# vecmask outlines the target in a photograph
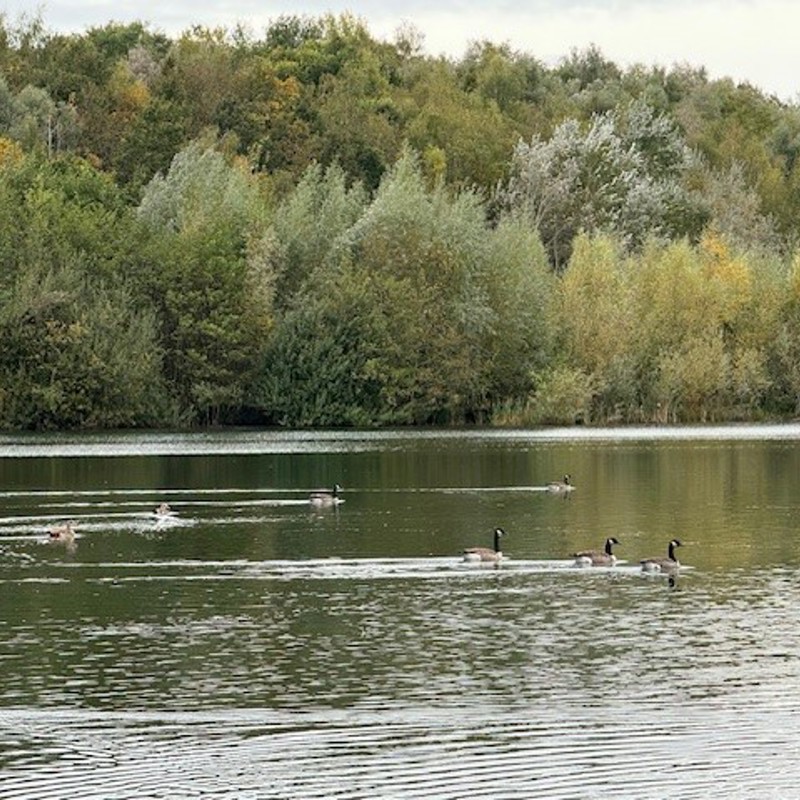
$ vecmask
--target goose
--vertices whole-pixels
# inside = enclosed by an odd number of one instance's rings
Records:
[[[75,530],[74,532],[75,522],[69,521],[62,525],[51,527],[49,533],[50,541],[72,544],[75,540]]]
[[[621,543],[614,537],[608,537],[605,542],[604,550],[584,550],[573,554],[575,561],[575,566],[581,567],[600,566],[613,566],[618,562],[612,551],[612,547]]]
[[[463,551],[463,560],[470,563],[487,562],[500,562],[503,558],[503,554],[500,548],[500,538],[505,535],[505,531],[499,527],[494,530],[494,548],[478,547],[468,548]]]
[[[161,502],[154,510],[153,513],[156,517],[160,518],[169,517],[175,514],[174,513],[169,504],[165,502]]]
[[[680,565],[678,560],[675,555],[675,548],[682,546],[682,543],[677,539],[673,539],[669,542],[668,549],[668,556],[665,558],[651,558],[641,560],[642,571],[652,573],[672,573],[676,572]]]
[[[335,506],[344,502],[339,493],[343,487],[336,483],[332,490],[316,490],[310,494],[309,501],[312,507],[318,508]]]
[[[554,493],[561,493],[573,491],[575,488],[571,481],[571,477],[569,474],[565,474],[562,480],[548,483],[546,487],[547,491]]]

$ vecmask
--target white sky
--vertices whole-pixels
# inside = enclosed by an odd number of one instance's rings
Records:
[[[552,66],[574,49],[595,44],[606,57],[622,67],[635,63],[670,67],[677,63],[706,68],[709,78],[729,77],[750,83],[787,101],[800,102],[800,3],[795,0],[526,0],[500,0],[490,4],[472,0],[352,0],[348,3],[308,0],[303,5],[285,0],[227,0],[199,3],[188,0],[163,0],[157,3],[140,0],[50,0],[40,3],[21,0],[0,0],[0,7],[7,23],[16,24],[22,14],[40,13],[48,31],[77,33],[112,22],[143,21],[152,29],[174,37],[194,25],[230,28],[242,23],[257,36],[280,15],[316,16],[349,12],[361,19],[377,39],[392,39],[402,23],[411,23],[423,36],[425,53],[461,57],[471,42],[484,40],[507,44]]]

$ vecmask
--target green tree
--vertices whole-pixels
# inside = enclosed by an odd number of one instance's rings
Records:
[[[121,260],[125,245],[129,245],[131,216],[116,186],[108,176],[92,168],[87,162],[72,156],[47,159],[39,154],[33,154],[22,160],[12,157],[5,166],[0,183],[3,234],[0,238],[0,274],[13,281],[16,272],[31,266],[74,262],[80,265],[83,274],[110,280],[117,279],[125,272]]]
[[[355,223],[367,206],[368,198],[360,183],[348,188],[347,176],[337,164],[324,169],[318,163],[308,168],[290,196],[275,211],[272,226],[277,245],[274,255],[276,279],[276,300],[282,306],[288,306],[298,290],[304,287],[327,258],[337,239]]]
[[[428,190],[416,155],[407,151],[383,180],[373,201],[348,228],[335,238],[333,247],[320,259],[315,251],[296,250],[296,262],[311,261],[313,266],[298,269],[308,275],[277,326],[267,355],[263,381],[266,407],[284,424],[353,424],[357,421],[403,424],[487,418],[501,397],[528,391],[532,367],[542,358],[544,315],[549,277],[540,243],[533,234],[510,220],[494,232],[487,228],[484,206],[472,191],[452,195],[442,186]],[[344,364],[347,377],[340,376],[339,367]]]
[[[230,95],[224,98],[218,106],[215,121],[222,135],[235,135],[239,152],[246,154],[254,168],[271,174],[274,181],[286,174],[286,183],[293,185],[319,149],[304,109],[308,92],[294,76],[280,77],[275,68],[265,56],[255,55],[241,60],[234,75],[235,84]]]
[[[138,201],[144,188],[154,176],[165,173],[169,168],[172,160],[185,142],[185,126],[178,107],[162,97],[154,97],[132,121],[120,144],[119,149],[113,160],[116,173],[122,185],[127,188],[131,197]]]
[[[626,103],[629,99],[624,90],[621,71],[617,65],[605,57],[597,46],[593,44],[583,50],[573,49],[568,56],[562,58],[555,71],[557,76],[566,86],[571,96],[571,100],[584,117],[605,114]]]
[[[260,403],[269,419],[278,424],[303,427],[343,425],[360,426],[399,421],[386,407],[382,365],[393,345],[389,323],[376,305],[386,294],[386,286],[374,276],[354,269],[342,275],[339,280],[324,283],[315,291],[305,291],[298,295],[270,338],[260,381]]]
[[[9,129],[11,137],[19,141],[26,150],[31,150],[35,148],[47,148],[52,137],[53,123],[56,113],[56,106],[46,91],[37,87],[29,85],[24,88],[14,97],[12,107],[12,119]]]
[[[410,115],[405,129],[409,144],[422,153],[435,151],[443,155],[445,168],[442,173],[448,184],[464,187],[478,186],[488,192],[507,175],[508,157],[519,134],[516,123],[503,116],[496,103],[476,93],[466,94],[459,86],[455,69],[450,63],[441,59],[420,69],[406,90],[418,110]]]
[[[754,279],[752,264],[732,251],[723,239],[708,233],[696,248],[682,242],[665,246],[650,243],[636,269],[631,271],[638,335],[635,340],[635,351],[641,377],[645,413],[661,421],[701,420],[739,413],[743,406],[759,402],[766,391],[769,339],[777,329],[781,305],[773,287]]]
[[[479,276],[480,286],[490,312],[480,346],[487,393],[494,406],[525,401],[534,386],[534,376],[542,370],[552,356],[554,335],[549,313],[555,289],[555,280],[549,268],[546,254],[538,235],[527,226],[514,219],[504,219],[485,236],[484,268]]]
[[[101,284],[93,285],[78,277],[79,269],[73,264],[60,264],[43,273],[34,268],[22,273],[13,286],[12,300],[0,305],[0,336],[4,344],[0,358],[0,426],[7,428],[47,429],[152,426],[174,420],[161,375],[161,354],[156,339],[156,327],[152,313],[135,311],[130,294],[121,286],[110,288]]]
[[[773,378],[773,390],[778,408],[793,415],[800,413],[800,254],[796,254],[792,260],[785,283],[785,290],[783,294],[780,321],[774,343],[773,360],[771,374]]]
[[[257,220],[261,211],[261,203],[255,186],[243,171],[230,165],[211,143],[199,140],[191,143],[175,156],[166,176],[157,175],[149,182],[138,208],[138,217],[153,228],[179,232],[203,229],[221,220],[228,220],[237,227],[242,228]]]
[[[756,190],[748,184],[744,174],[744,167],[735,161],[728,169],[709,171],[703,181],[704,193],[710,212],[709,227],[740,249],[767,252],[780,252],[784,246],[775,221],[771,216],[763,212],[761,200]],[[732,197],[736,197],[736,203],[730,201]]]
[[[13,96],[2,74],[0,74],[0,131],[4,135],[8,134],[14,118]]]
[[[321,158],[324,163],[338,162],[349,175],[374,190],[388,166],[395,161],[401,146],[401,134],[397,119],[398,112],[392,96],[392,89],[376,54],[366,50],[359,58],[345,64],[337,74],[327,76],[320,81],[317,109],[319,127]]]
[[[540,66],[534,62],[524,59],[518,54],[513,53],[507,45],[499,46],[487,41],[470,45],[458,67],[465,90],[477,93],[487,101],[493,102],[504,113],[509,113],[517,110],[518,105],[531,100],[529,74],[531,69],[536,69]]]
[[[32,156],[4,161],[0,185],[0,335],[4,344],[0,358],[0,426],[19,428],[56,428],[163,424],[173,418],[161,376],[161,356],[152,309],[137,296],[124,270],[131,220],[112,182],[76,158],[47,159]]]
[[[263,225],[257,189],[241,170],[229,165],[220,153],[196,142],[177,155],[167,176],[154,179],[147,187],[138,210],[139,217],[153,232],[153,248],[150,257],[161,269],[152,272],[148,290],[159,313],[167,379],[172,391],[191,420],[208,424],[234,419],[249,402],[249,392],[271,320],[271,299],[271,292],[263,290],[262,283],[270,281],[248,243],[258,241]]]
[[[760,213],[767,218],[771,218],[777,230],[791,246],[795,240],[798,195],[792,191],[791,180],[792,167],[791,156],[791,131],[798,131],[796,109],[785,107],[774,98],[767,97],[751,86],[734,84],[730,78],[698,85],[682,99],[675,109],[675,115],[685,131],[688,144],[702,154],[707,163],[723,174],[734,167],[739,170],[745,184],[757,191]]]

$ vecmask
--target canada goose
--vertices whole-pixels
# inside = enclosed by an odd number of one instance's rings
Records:
[[[69,521],[61,525],[52,527],[49,532],[50,540],[56,542],[68,544],[74,543],[75,537],[75,530],[74,532],[75,522]]]
[[[175,514],[174,513],[169,504],[165,502],[163,502],[154,509],[154,515],[159,518],[169,517]]]
[[[675,549],[683,544],[677,539],[673,539],[669,542],[668,549],[668,554],[667,558],[651,558],[641,560],[642,571],[653,573],[675,573],[681,564],[675,556]]]
[[[485,562],[499,562],[504,558],[500,546],[500,538],[505,535],[505,531],[499,527],[494,530],[494,548],[480,547],[468,548],[463,551],[463,560],[470,563]]]
[[[336,483],[332,490],[317,490],[311,493],[309,497],[309,501],[312,507],[318,508],[335,506],[344,502],[343,498],[339,497],[339,493],[343,487]]]
[[[575,561],[575,566],[581,567],[600,566],[614,566],[617,561],[616,557],[612,554],[612,547],[621,543],[614,537],[610,537],[606,539],[603,551],[593,550],[584,550],[573,554]]]
[[[569,474],[565,474],[562,480],[548,483],[546,487],[547,491],[554,493],[560,493],[569,492],[575,489],[574,485],[571,482],[571,477]]]

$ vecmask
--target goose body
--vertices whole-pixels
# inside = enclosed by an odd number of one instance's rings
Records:
[[[317,508],[331,507],[342,503],[345,501],[338,495],[342,488],[337,482],[331,490],[317,490],[311,493],[309,497],[309,502],[312,507]]]
[[[548,483],[546,487],[547,491],[553,493],[564,493],[573,491],[575,487],[571,482],[571,475],[565,474],[562,480]]]
[[[650,573],[675,573],[681,565],[674,553],[676,548],[683,545],[678,539],[673,539],[669,542],[668,549],[668,554],[666,558],[650,558],[641,560],[642,571]]]
[[[613,566],[618,562],[612,551],[613,546],[621,543],[614,537],[610,537],[605,540],[604,550],[584,550],[573,554],[575,561],[575,566],[581,567],[602,566]]]
[[[506,534],[501,528],[494,529],[494,548],[482,547],[474,547],[463,550],[463,561],[471,563],[478,563],[482,562],[493,563],[498,563],[504,558],[500,546],[500,538]]]

